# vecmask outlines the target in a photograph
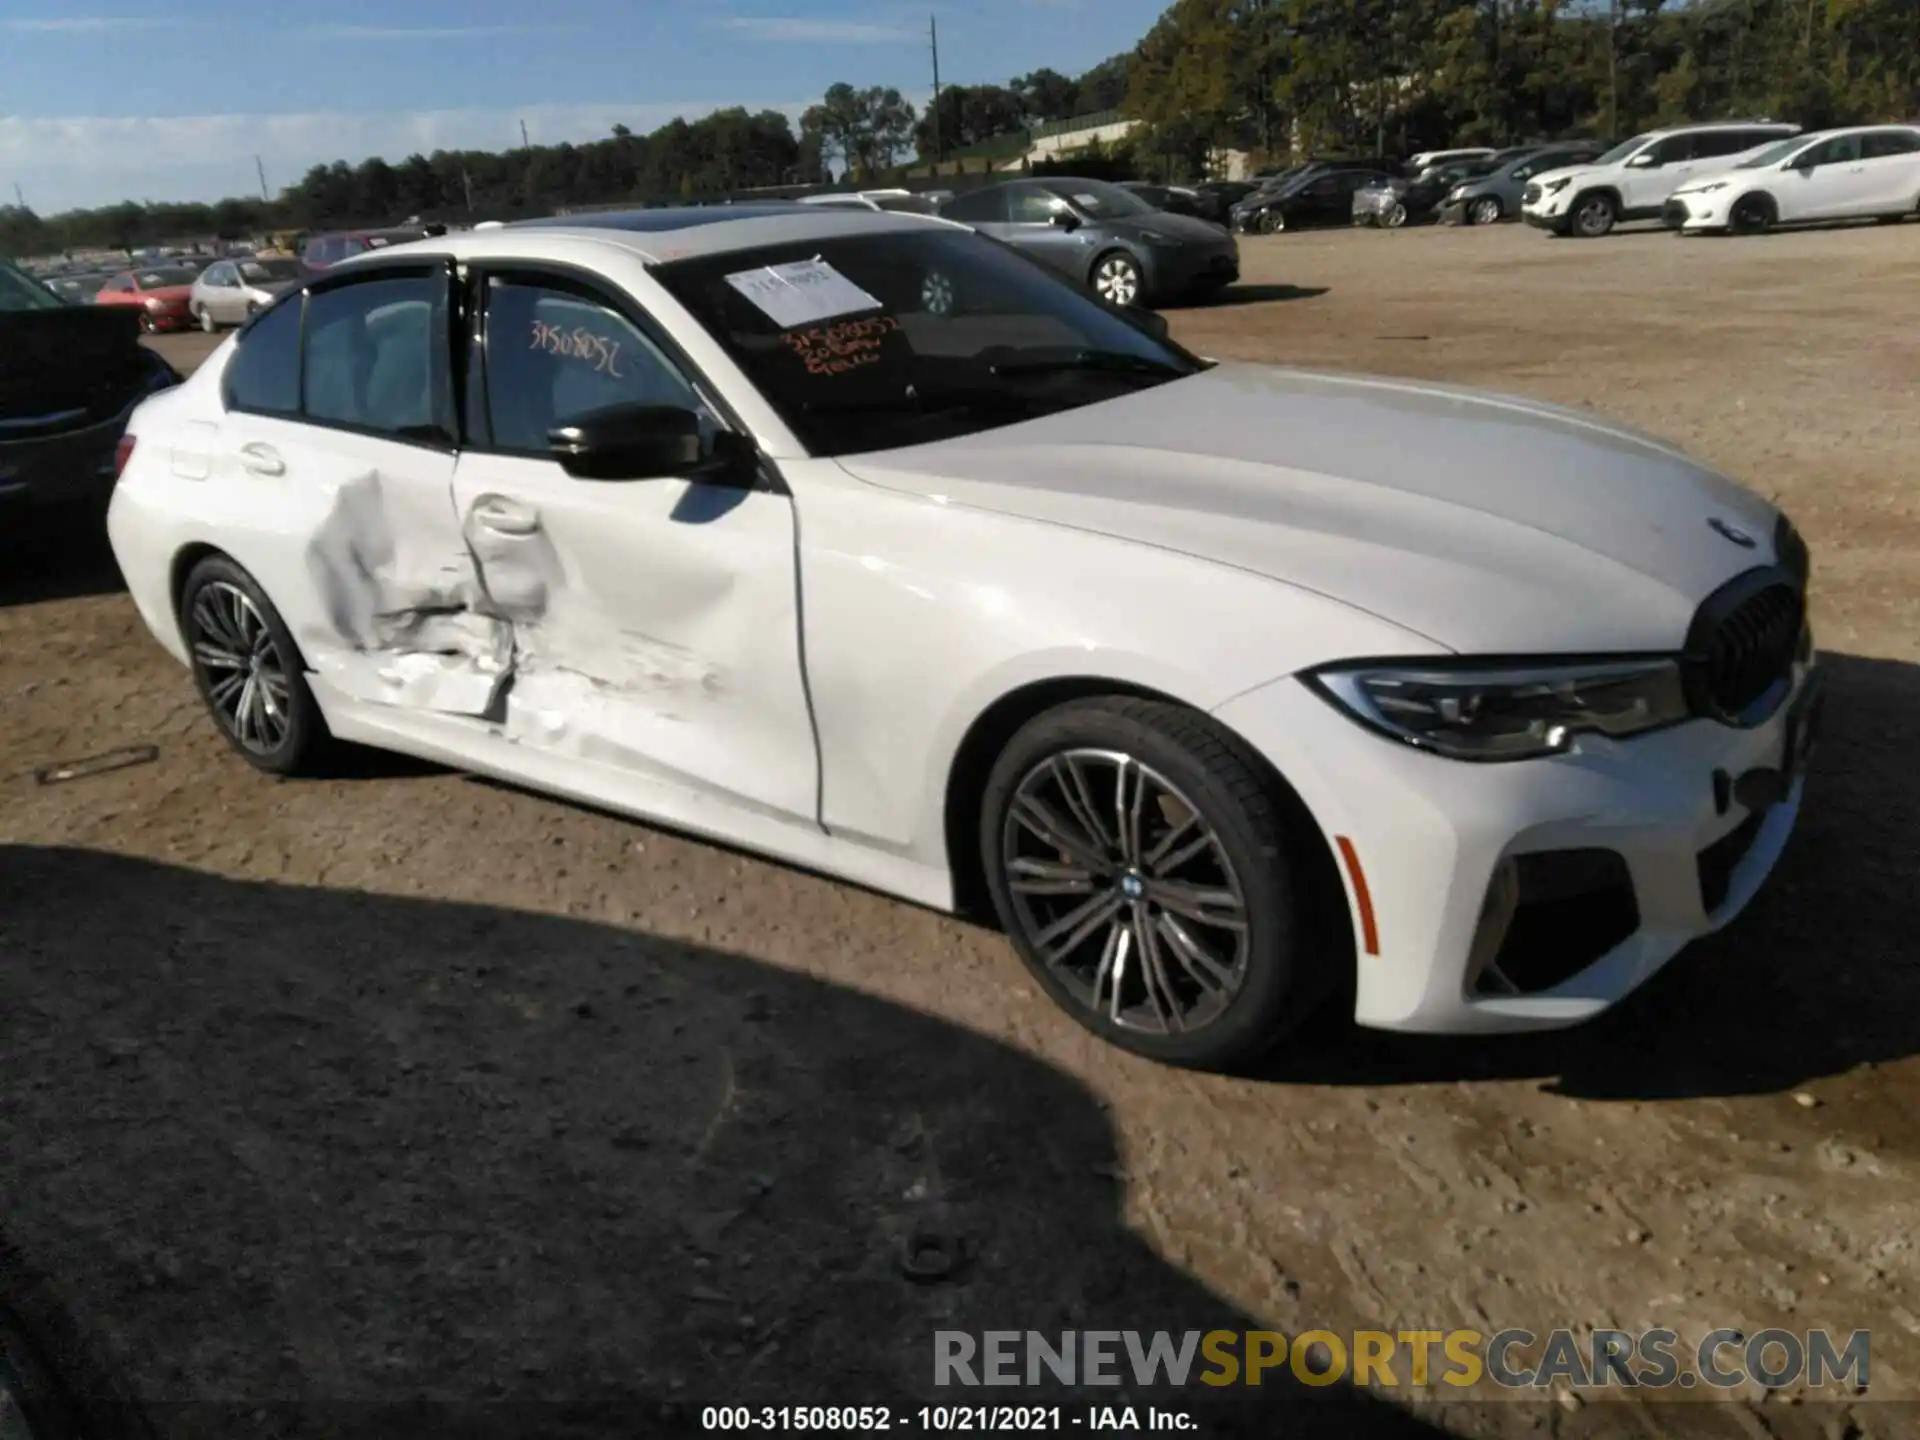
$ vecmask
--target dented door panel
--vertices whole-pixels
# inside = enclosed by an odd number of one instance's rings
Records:
[[[469,452],[456,466],[455,500],[486,604],[511,630],[512,673],[497,720],[499,731],[517,742],[689,786],[790,819],[817,820],[817,755],[801,667],[796,599],[794,517],[790,497],[674,479],[597,482],[574,480],[550,460]]]

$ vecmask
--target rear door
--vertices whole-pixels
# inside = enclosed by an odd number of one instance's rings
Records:
[[[443,260],[343,274],[263,313],[240,337],[223,381],[225,409],[210,465],[229,511],[237,559],[266,585],[319,682],[352,700],[478,718],[489,710],[505,672],[504,628],[478,614],[475,571],[460,534],[451,494],[457,427],[450,374],[450,266]]]
[[[667,405],[695,411],[709,428],[726,423],[709,391],[634,299],[575,272],[529,265],[474,267],[470,294],[484,314],[483,340],[469,367],[468,442],[455,471],[454,490],[463,533],[492,606],[512,627],[514,677],[504,699],[503,726],[513,739],[590,767],[612,767],[791,820],[818,821],[818,755],[801,667],[794,502],[771,480],[752,486],[676,477],[593,482],[572,477],[549,455],[548,432],[586,412],[617,404]]]
[[[1906,213],[1920,206],[1920,132],[1902,129],[1870,132],[1862,137],[1861,158],[1868,182],[1865,188],[1868,198],[1866,213],[1891,216]]]

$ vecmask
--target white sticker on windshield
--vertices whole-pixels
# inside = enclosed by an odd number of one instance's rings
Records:
[[[880,302],[824,261],[817,258],[734,273],[725,277],[728,283],[783,329],[880,307]]]
[[[1086,194],[1079,194],[1074,197],[1075,201],[1083,207],[1089,209],[1098,209],[1100,204],[1099,198],[1095,196]]]

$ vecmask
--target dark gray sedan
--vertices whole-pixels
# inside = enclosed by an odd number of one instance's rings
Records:
[[[1239,255],[1235,238],[1219,224],[1155,209],[1125,188],[1100,180],[1052,177],[996,184],[957,196],[940,208],[941,217],[969,225],[1090,286],[1104,302],[1117,307],[1148,306],[1215,293],[1239,278]]]
[[[1439,218],[1447,223],[1488,224],[1519,216],[1523,191],[1529,179],[1548,171],[1589,163],[1605,150],[1604,142],[1560,142],[1494,156],[1495,167],[1482,176],[1459,183],[1440,198]]]

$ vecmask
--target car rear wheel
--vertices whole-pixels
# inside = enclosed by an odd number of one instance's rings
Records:
[[[1503,211],[1501,202],[1497,197],[1488,196],[1475,199],[1468,212],[1469,222],[1476,225],[1487,225],[1497,223],[1502,217]]]
[[[1611,232],[1617,220],[1617,209],[1611,197],[1605,194],[1592,194],[1579,197],[1572,210],[1572,228],[1574,233],[1584,238],[1602,238]]]
[[[1087,1029],[1119,1047],[1168,1063],[1212,1070],[1255,1059],[1313,1011],[1334,977],[1302,951],[1317,927],[1302,923],[1310,909],[1299,851],[1277,798],[1239,742],[1203,715],[1165,702],[1106,697],[1067,703],[1028,722],[1007,744],[987,781],[980,844],[995,909],[1016,950],[1051,998]]]
[[[1124,252],[1114,251],[1100,257],[1095,263],[1093,271],[1093,287],[1103,302],[1116,308],[1126,308],[1141,304],[1144,286],[1137,262]]]
[[[304,664],[286,625],[251,575],[224,555],[201,560],[190,572],[181,590],[179,614],[196,686],[218,730],[249,763],[268,773],[288,775],[311,771],[331,743],[324,721],[304,676]]]

